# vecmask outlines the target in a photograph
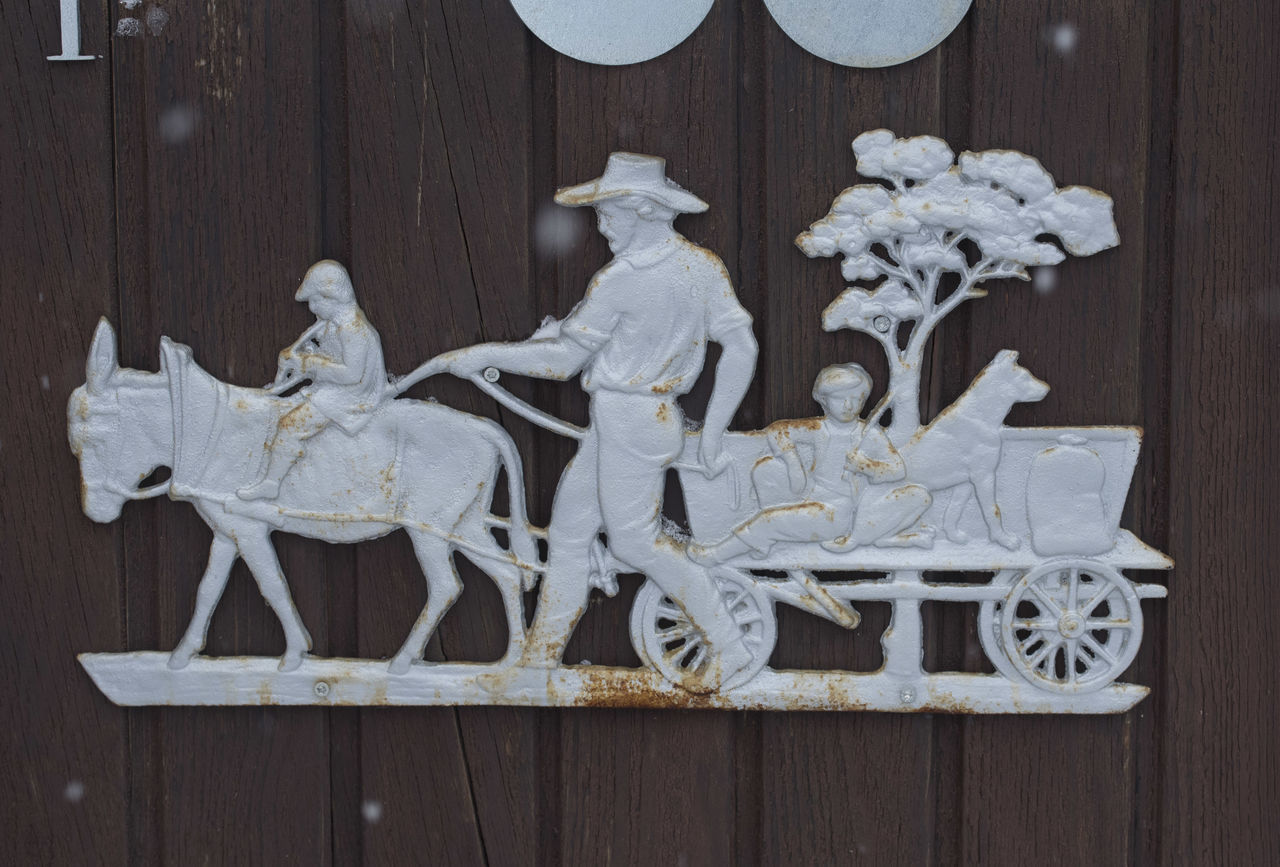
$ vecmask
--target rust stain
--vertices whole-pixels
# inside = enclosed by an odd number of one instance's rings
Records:
[[[656,417],[659,422],[666,424],[671,421],[671,412],[668,404],[664,402],[665,403],[660,404],[656,412]]]

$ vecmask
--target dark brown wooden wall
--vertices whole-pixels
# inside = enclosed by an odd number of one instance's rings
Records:
[[[720,0],[691,39],[656,61],[614,70],[559,57],[529,34],[505,0],[148,1],[134,13],[108,0],[81,2],[88,63],[58,64],[54,0],[0,0],[0,215],[4,409],[0,421],[1,858],[8,863],[981,864],[1079,863],[1280,864],[1276,579],[1280,458],[1269,424],[1280,410],[1280,258],[1275,254],[1280,18],[1268,1],[980,0],[942,47],[884,71],[837,68],[790,43],[757,0]],[[63,415],[98,315],[118,325],[125,364],[155,370],[160,335],[188,343],[214,374],[249,385],[270,379],[277,353],[309,320],[291,295],[307,265],[323,256],[343,259],[399,373],[447,347],[529,334],[545,313],[564,315],[608,253],[583,213],[552,210],[554,188],[598,175],[611,149],[663,154],[674,178],[713,205],[679,227],[725,259],[763,347],[756,383],[737,418],[739,427],[812,412],[807,394],[818,367],[837,359],[882,365],[875,345],[819,331],[818,312],[842,288],[834,262],[804,259],[791,241],[854,177],[853,136],[882,125],[902,134],[938,133],[959,148],[1013,147],[1038,156],[1061,183],[1087,183],[1113,195],[1122,247],[1062,266],[1053,292],[1013,284],[958,312],[934,340],[928,404],[943,406],[997,349],[1011,346],[1054,390],[1044,402],[1015,409],[1013,423],[1142,423],[1147,434],[1125,524],[1176,559],[1168,601],[1146,603],[1147,634],[1130,678],[1155,689],[1131,714],[1100,718],[494,709],[116,709],[93,688],[75,653],[172,647],[190,614],[210,535],[190,508],[163,501],[134,504],[110,527],[82,516]],[[279,538],[281,558],[318,653],[383,657],[395,650],[426,595],[407,541],[400,535],[352,548]],[[776,663],[876,667],[887,611],[868,605],[866,625],[853,635],[784,611]],[[506,642],[497,592],[469,571],[466,592],[431,644],[432,658],[496,658]],[[212,625],[212,653],[278,653],[283,637],[246,572],[239,566]],[[596,599],[568,651],[571,661],[634,662],[624,627],[634,577],[617,600]],[[971,610],[927,608],[928,666],[980,669]],[[505,416],[527,460],[534,516],[544,522],[568,445]],[[521,393],[558,413],[581,416],[585,402],[573,388],[528,383]],[[156,7],[169,15],[160,33],[113,37],[118,19]],[[447,403],[500,417],[496,407],[459,382],[429,384]],[[559,255],[536,242],[535,226],[550,221],[574,242]],[[1064,53],[1052,37],[1065,24],[1078,38]]]

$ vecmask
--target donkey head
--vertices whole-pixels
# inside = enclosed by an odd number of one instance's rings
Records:
[[[154,426],[147,417],[162,405],[153,381],[166,377],[119,369],[115,333],[105,318],[99,320],[91,342],[86,368],[86,383],[73,391],[68,403],[68,435],[71,449],[80,462],[82,508],[87,516],[97,522],[110,522],[118,517],[126,500],[135,498],[137,485],[162,463],[158,448],[149,432]]]

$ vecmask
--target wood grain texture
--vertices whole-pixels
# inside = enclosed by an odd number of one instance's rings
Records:
[[[1183,7],[1180,19],[1172,270],[1170,449],[1170,552],[1180,565],[1170,584],[1165,690],[1161,697],[1161,857],[1169,862],[1191,860],[1206,864],[1269,863],[1280,857],[1274,807],[1280,802],[1279,750],[1275,730],[1280,698],[1270,683],[1277,643],[1274,571],[1280,522],[1275,504],[1280,484],[1280,456],[1271,427],[1280,407],[1276,378],[1280,357],[1280,267],[1275,247],[1258,231],[1280,212],[1274,149],[1280,118],[1275,38],[1280,32],[1275,8],[1244,4]]]
[[[1275,158],[1280,13],[1264,2],[1152,4],[1123,0],[975,3],[958,31],[921,59],[883,70],[838,69],[792,44],[760,3],[719,3],[686,43],[648,63],[604,69],[559,56],[529,34],[507,0],[161,4],[170,17],[159,33],[112,37],[126,8],[99,0],[81,3],[85,47],[102,61],[48,64],[57,36],[56,4],[0,1],[11,48],[0,59],[0,238],[16,261],[0,278],[7,315],[0,436],[0,675],[5,686],[1,836],[20,863],[869,863],[1271,863],[1280,860],[1274,690],[1270,678],[1277,638],[1267,570],[1277,554],[1280,461],[1266,422],[1280,409],[1280,261],[1265,231],[1278,209]],[[856,359],[885,387],[880,349],[856,335],[821,332],[817,314],[843,287],[835,261],[804,258],[792,241],[856,177],[850,139],[869,128],[943,135],[957,150],[1012,147],[1037,156],[1060,183],[1093,185],[1114,197],[1122,247],[1060,265],[1052,292],[1013,282],[962,308],[934,335],[922,401],[928,416],[947,404],[998,349],[1010,347],[1053,388],[1045,402],[1014,408],[1013,424],[1142,424],[1147,431],[1124,522],[1177,560],[1169,600],[1147,603],[1144,644],[1130,674],[1155,692],[1127,716],[1094,719],[508,709],[118,709],[105,702],[74,663],[75,651],[171,648],[189,617],[210,534],[188,507],[163,501],[129,504],[116,526],[93,526],[77,509],[75,463],[65,450],[65,396],[81,381],[89,331],[102,313],[120,326],[122,362],[154,370],[160,334],[188,343],[213,374],[251,385],[271,378],[276,352],[310,321],[291,296],[306,266],[325,255],[345,261],[397,374],[454,345],[527,336],[545,314],[564,316],[609,255],[587,212],[553,207],[554,189],[598,176],[613,149],[663,154],[673,178],[712,204],[676,227],[723,258],[762,345],[757,377],[734,424],[742,429],[812,413],[811,380],[825,363]],[[402,534],[352,547],[275,538],[293,592],[320,654],[391,655],[427,597],[409,542]],[[510,416],[467,384],[443,376],[412,391],[504,422],[523,453],[531,515],[542,524],[572,445]],[[775,664],[878,666],[890,606],[879,604],[853,634],[784,610]],[[430,659],[497,658],[507,640],[492,581],[459,557],[465,590],[426,651]],[[239,565],[213,620],[212,653],[279,653],[280,628]],[[595,594],[566,658],[634,663],[624,624],[641,576],[624,576],[618,598]],[[924,616],[928,668],[983,669],[971,606],[928,605]],[[516,393],[566,418],[583,420],[587,401],[577,386],[503,379]],[[697,418],[711,387],[706,376],[685,404]]]
[[[994,285],[988,298],[972,302],[959,312],[967,362],[950,374],[966,382],[1003,347],[1019,349],[1021,363],[1052,386],[1049,396],[1041,402],[1013,407],[1010,424],[1129,424],[1142,422],[1141,332],[1146,251],[1143,239],[1150,120],[1149,23],[1145,3],[1058,2],[981,10],[969,20],[973,61],[967,134],[952,132],[952,145],[976,150],[1009,147],[1035,155],[1061,186],[1081,184],[1106,191],[1113,199],[1122,246],[1082,259],[1069,256],[1039,288],[1014,280]],[[963,861],[1057,859],[1118,863],[1134,850],[1135,779],[1134,714],[1096,720],[973,718],[964,722],[960,850]],[[1060,822],[1061,801],[1071,802],[1078,821]],[[1014,827],[1037,829],[1035,833],[1009,835]],[[1158,603],[1145,608],[1158,619],[1163,607]],[[1000,783],[1010,777],[1023,782],[1016,787]],[[1155,653],[1149,637],[1141,652]],[[1151,753],[1142,775],[1152,774]],[[943,388],[954,397],[958,383]]]
[[[3,735],[0,739],[0,800],[7,814],[0,824],[6,862],[42,863],[50,853],[99,852],[102,860],[122,864],[127,857],[128,741],[124,715],[99,698],[74,659],[84,647],[119,647],[124,629],[120,526],[91,526],[78,510],[78,472],[66,446],[65,415],[68,394],[84,380],[84,355],[97,316],[115,313],[110,69],[100,63],[50,63],[44,59],[61,48],[57,18],[25,3],[0,3],[0,24],[9,37],[0,58],[0,230],[7,261],[0,282],[4,311],[0,431],[0,516],[4,529],[0,549],[0,680],[4,688]],[[102,51],[104,36],[100,30],[85,32],[82,44],[86,51]],[[107,2],[85,3],[87,14],[105,15]]]

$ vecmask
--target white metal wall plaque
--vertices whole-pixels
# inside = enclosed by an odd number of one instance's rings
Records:
[[[523,341],[467,346],[435,357],[405,377],[387,377],[378,332],[362,312],[346,269],[328,260],[311,267],[297,292],[317,321],[280,354],[277,380],[262,389],[222,383],[199,366],[191,350],[161,337],[159,373],[119,369],[112,326],[100,321],[90,346],[85,383],[69,399],[69,438],[81,466],[83,509],[93,521],[113,521],[128,500],[164,495],[193,505],[214,533],[190,625],[173,650],[81,655],[96,684],[118,704],[485,704],[1100,713],[1124,711],[1148,689],[1116,682],[1134,659],[1142,636],[1142,599],[1165,596],[1161,585],[1134,583],[1125,571],[1170,569],[1173,562],[1117,526],[1139,450],[1140,430],[1129,427],[1010,428],[1003,422],[1014,403],[1041,400],[1050,390],[1007,350],[997,354],[936,418],[919,418],[920,371],[927,340],[944,317],[998,278],[1030,279],[1028,270],[1117,245],[1110,198],[1086,187],[1062,187],[1031,157],[1003,149],[955,155],[941,139],[874,130],[854,140],[858,171],[873,182],[850,187],[796,241],[808,256],[839,256],[847,287],[820,313],[824,329],[857,329],[878,341],[889,361],[888,393],[869,413],[870,375],[858,364],[834,358],[812,385],[821,414],[743,432],[726,430],[754,375],[757,352],[751,321],[718,257],[677,233],[673,221],[709,205],[667,178],[662,158],[614,152],[599,178],[557,192],[560,205],[592,207],[614,257],[594,275],[579,304]],[[396,655],[388,660],[317,658],[270,541],[274,531],[348,544],[399,530],[409,534],[428,588],[427,602]],[[442,373],[463,377],[517,413],[579,444],[558,485],[549,527],[534,527],[526,517],[521,455],[500,425],[441,404],[396,397],[411,384]],[[874,600],[893,606],[880,671],[776,670],[768,665],[777,637],[776,605],[785,604],[848,629],[860,628],[859,605]],[[424,662],[425,643],[462,590],[452,557],[466,556],[494,580],[504,601],[510,646],[498,663]],[[236,558],[244,560],[283,627],[286,646],[280,658],[214,658],[202,654],[209,622]],[[630,637],[641,667],[563,664],[561,656],[594,587],[613,596],[620,570],[648,576],[630,612]],[[979,638],[995,674],[924,672],[920,606],[924,600],[979,603]],[[590,397],[590,422],[579,428],[518,399],[499,384],[503,375],[579,381]],[[706,418],[687,420],[679,402],[701,374],[708,341],[722,347]],[[663,519],[664,478],[673,467],[681,475],[690,527],[686,530]],[[526,630],[521,593],[537,587],[533,625]],[[499,471],[509,479],[509,503],[492,502]],[[965,572],[966,582],[931,583],[931,571]],[[167,482],[137,487],[161,465],[172,469]]]
[[[957,27],[973,0],[764,0],[768,11],[785,33],[804,49],[831,62],[851,67],[876,68],[904,63],[935,47]],[[670,50],[688,38],[709,13],[714,0],[511,0],[512,6],[535,35],[558,52],[581,61],[604,65],[623,65],[650,60]]]
[[[769,12],[788,36],[808,51],[831,62],[850,67],[875,68],[900,64],[920,56],[940,43],[956,28],[970,7],[972,0],[764,0]]]

